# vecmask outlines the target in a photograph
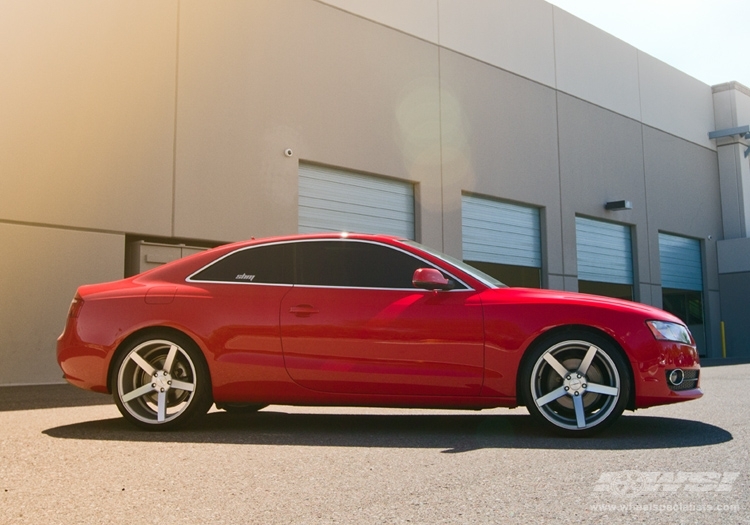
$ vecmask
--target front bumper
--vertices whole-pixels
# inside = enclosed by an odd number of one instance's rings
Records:
[[[634,408],[642,408],[673,403],[700,398],[703,394],[700,384],[700,368],[697,350],[695,346],[681,343],[664,341],[655,341],[652,350],[649,354],[653,357],[641,361],[634,369],[635,390],[636,394]],[[671,372],[680,369],[684,375],[683,381],[679,385],[671,384],[668,378]]]

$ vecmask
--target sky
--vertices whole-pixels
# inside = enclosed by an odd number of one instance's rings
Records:
[[[750,0],[546,0],[549,2],[709,85],[713,85],[735,80],[750,88]]]

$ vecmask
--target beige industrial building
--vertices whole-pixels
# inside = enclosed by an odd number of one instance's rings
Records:
[[[0,385],[62,383],[54,348],[77,285],[117,279],[200,249],[243,238],[323,230],[375,231],[403,235],[472,262],[510,284],[583,291],[628,298],[672,310],[689,324],[705,357],[750,356],[750,317],[743,302],[750,292],[750,89],[734,82],[711,87],[541,0],[160,0],[64,1],[27,0],[0,4],[0,365]]]

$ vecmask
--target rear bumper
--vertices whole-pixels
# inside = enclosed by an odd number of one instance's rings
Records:
[[[107,349],[84,343],[75,335],[75,329],[71,330],[69,325],[57,340],[57,361],[63,372],[64,379],[74,386],[84,389],[102,393],[109,393],[107,382],[107,371],[110,353]]]

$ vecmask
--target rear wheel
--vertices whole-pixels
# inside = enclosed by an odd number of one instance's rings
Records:
[[[180,426],[196,416],[205,414],[211,403],[211,391],[209,374],[200,350],[188,338],[173,334],[158,336],[141,337],[131,342],[119,355],[115,363],[112,389],[116,405],[124,417],[135,425],[149,429],[171,429]]]
[[[600,431],[610,425],[622,414],[630,395],[631,385],[627,364],[619,351],[607,340],[594,334],[582,333],[566,333],[545,341],[534,349],[525,362],[521,375],[522,389],[528,410],[535,419],[556,432],[567,436],[587,436]]]

